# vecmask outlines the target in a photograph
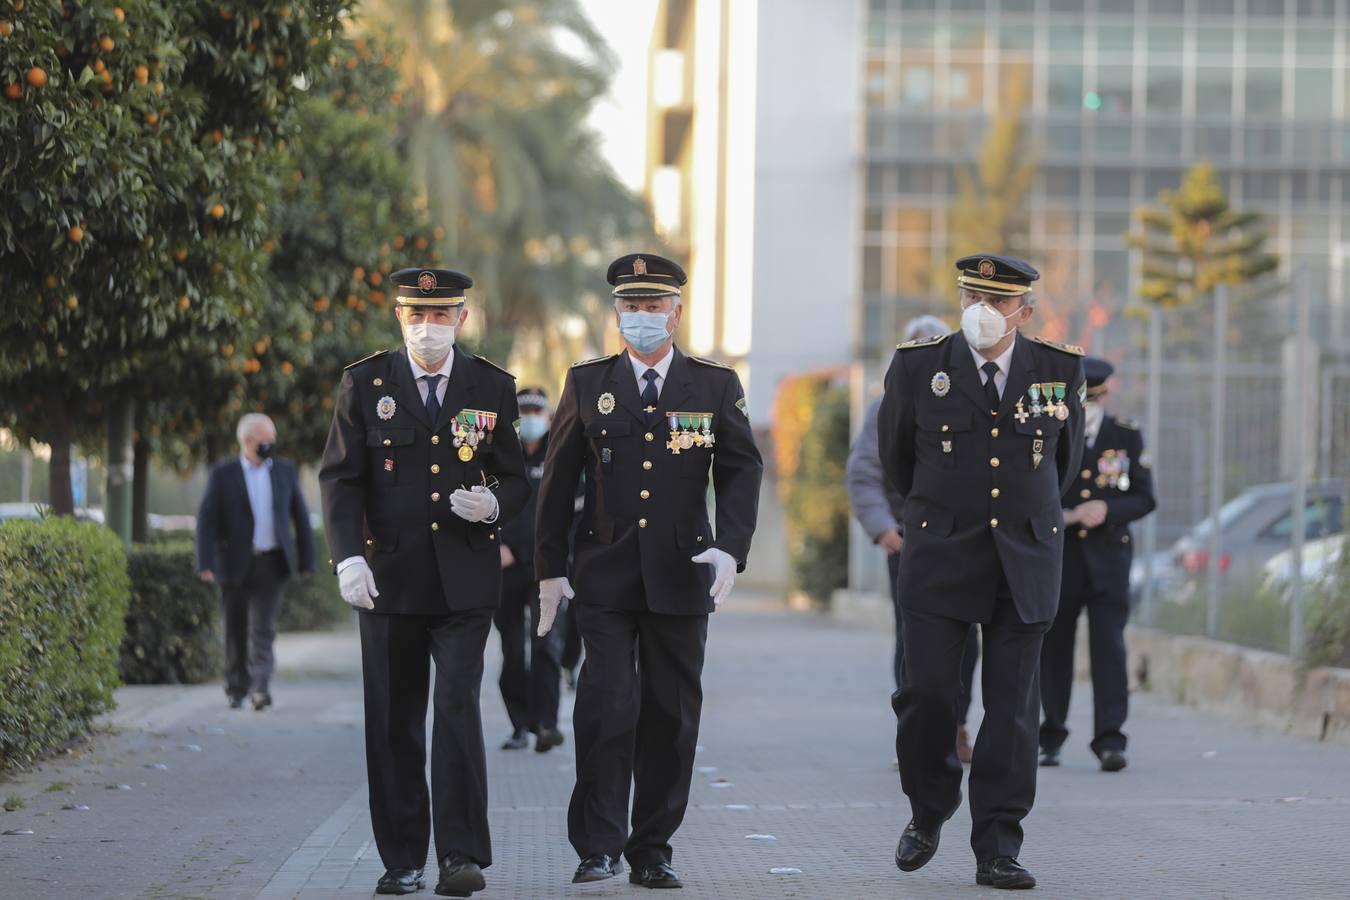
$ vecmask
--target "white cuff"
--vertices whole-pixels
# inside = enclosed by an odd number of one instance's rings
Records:
[[[348,568],[357,563],[367,564],[364,556],[353,556],[344,559],[337,564],[335,572],[339,575]]]

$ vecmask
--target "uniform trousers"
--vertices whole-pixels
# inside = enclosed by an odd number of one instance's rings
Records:
[[[281,549],[253,554],[247,575],[238,585],[222,585],[221,591],[225,637],[225,683],[227,696],[240,699],[250,693],[268,693],[275,665],[274,646],[277,625],[288,568]]]
[[[887,554],[887,559],[895,620],[895,645],[893,657],[894,678],[897,692],[904,687],[904,649],[903,622],[899,586],[899,553]],[[958,703],[958,723],[965,726],[972,701],[973,679],[979,656],[979,630],[971,624],[962,658],[960,691]]]
[[[360,613],[366,747],[371,817],[376,844],[386,869],[422,867],[426,862],[430,834],[433,830],[438,860],[453,855],[465,855],[484,868],[491,864],[491,846],[487,813],[487,777],[479,698],[484,652],[494,609],[487,607],[432,616]],[[425,777],[427,700],[433,659],[435,663],[430,795]]]
[[[544,638],[537,635],[537,625],[540,615],[539,586],[528,566],[517,564],[503,571],[502,601],[494,617],[501,641],[503,660],[499,686],[513,729],[537,732],[542,728],[556,728],[560,698],[561,659],[564,636],[564,621],[569,613],[560,610],[553,628]]]
[[[1023,835],[1020,823],[1034,803],[1037,771],[1038,681],[1041,644],[1049,623],[1023,623],[1018,615],[1005,579],[1001,582],[991,622],[980,625],[984,637],[982,691],[985,713],[974,747],[969,782],[972,825],[971,844],[978,862],[1019,853]],[[906,640],[905,687],[893,695],[892,703],[897,719],[896,749],[903,790],[910,800],[913,817],[925,829],[938,826],[958,808],[963,770],[951,746],[956,727],[961,662],[972,622],[906,609],[903,613]]]
[[[602,853],[616,859],[622,854],[634,867],[672,861],[671,838],[683,820],[688,803],[702,703],[701,679],[707,635],[708,615],[678,616],[578,603],[572,607],[586,651],[579,677],[574,714],[577,778],[568,813],[569,840],[580,858]],[[631,833],[628,818],[630,791],[632,796]]]

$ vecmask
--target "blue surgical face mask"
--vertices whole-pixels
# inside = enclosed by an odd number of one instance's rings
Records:
[[[625,311],[620,314],[619,330],[627,345],[640,354],[651,353],[662,345],[670,336],[668,325],[671,313],[657,313],[641,311]]]
[[[519,434],[522,440],[529,442],[535,442],[541,440],[547,433],[549,429],[549,420],[547,416],[539,414],[528,414],[521,417],[519,428]]]

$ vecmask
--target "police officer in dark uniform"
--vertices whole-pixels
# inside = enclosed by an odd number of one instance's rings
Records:
[[[484,649],[501,588],[498,528],[524,507],[529,491],[514,423],[518,413],[513,377],[485,360],[454,347],[455,329],[466,320],[465,291],[473,280],[457,271],[404,269],[392,275],[405,347],[380,353],[347,367],[342,379],[319,477],[327,531],[344,600],[360,610],[367,762],[373,835],[387,871],[377,884],[377,894],[407,894],[422,887],[429,835],[433,828],[440,870],[436,893],[465,897],[485,886],[481,870],[491,864],[485,759],[479,701]],[[430,665],[435,660],[430,796],[425,779],[425,725]]]
[[[963,313],[961,332],[900,344],[888,372],[879,417],[879,454],[889,483],[904,497],[899,591],[904,621],[906,684],[894,697],[900,777],[914,814],[897,846],[896,863],[903,872],[922,868],[936,853],[941,827],[960,805],[962,768],[952,749],[961,659],[970,623],[980,623],[982,633],[984,718],[974,746],[970,787],[977,883],[1001,888],[1033,887],[1036,879],[1016,861],[1022,841],[1021,823],[1034,801],[1039,690],[1037,679],[1041,642],[1058,606],[1064,533],[1060,496],[1076,474],[1082,447],[1084,377],[1080,349],[1020,335],[1018,328],[1034,314],[1031,287],[1039,273],[1024,261],[983,254],[957,260]]]
[[[537,627],[539,620],[539,589],[534,573],[534,553],[537,492],[542,481],[550,423],[550,408],[547,393],[542,387],[529,387],[516,393],[521,416],[518,431],[522,442],[530,496],[523,511],[500,529],[500,551],[503,570],[502,601],[494,620],[501,638],[503,661],[499,685],[513,730],[501,747],[505,750],[525,749],[530,733],[535,735],[535,751],[543,754],[565,742],[557,727],[564,632],[561,627],[542,636],[527,628],[526,610]]]
[[[1137,424],[1109,415],[1102,406],[1114,368],[1105,360],[1089,357],[1084,360],[1087,387],[1086,420],[1086,448],[1077,477],[1065,500],[1066,537],[1060,607],[1045,640],[1041,657],[1041,695],[1044,718],[1040,730],[1041,766],[1059,766],[1061,747],[1069,734],[1066,724],[1074,674],[1074,656],[1078,618],[1083,609],[1087,609],[1094,710],[1094,735],[1091,745],[1103,771],[1113,772],[1126,768],[1126,737],[1121,730],[1128,713],[1127,657],[1123,634],[1130,614],[1129,588],[1132,548],[1129,524],[1149,514],[1156,507],[1149,464]]]
[[[626,352],[575,364],[569,371],[554,420],[538,508],[536,570],[541,582],[542,629],[546,632],[562,599],[574,596],[567,569],[574,489],[583,472],[587,483],[575,548],[576,603],[571,606],[586,648],[573,711],[578,773],[568,815],[569,840],[581,859],[573,882],[601,881],[622,871],[621,854],[631,865],[630,882],[651,888],[680,887],[669,843],[687,808],[702,701],[701,678],[709,615],[729,595],[736,574],[744,569],[756,520],[762,464],[746,415],[740,380],[731,368],[682,353],[672,341],[681,316],[680,291],[687,278],[678,264],[651,254],[633,254],[614,261],[607,272]],[[710,470],[716,501],[716,529],[710,528],[706,500]]]

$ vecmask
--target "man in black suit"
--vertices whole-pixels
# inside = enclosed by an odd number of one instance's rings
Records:
[[[1080,349],[1021,336],[1018,330],[1033,315],[1032,285],[1039,273],[1021,260],[985,255],[957,260],[963,312],[961,333],[900,344],[887,374],[879,421],[880,455],[887,480],[903,497],[904,542],[899,570],[906,653],[904,688],[894,695],[899,769],[914,814],[897,847],[896,863],[903,872],[922,868],[937,850],[941,827],[961,803],[962,767],[952,751],[961,658],[971,622],[980,624],[983,637],[983,721],[973,750],[970,787],[977,883],[1002,888],[1031,888],[1036,879],[1016,861],[1022,841],[1021,821],[1034,803],[1039,695],[1037,677],[1041,642],[1058,606],[1064,534],[1060,497],[1076,473],[1082,447],[1084,381]]]
[[[525,749],[529,734],[535,734],[535,752],[545,753],[565,742],[557,727],[564,635],[562,627],[542,636],[527,628],[527,610],[536,628],[540,620],[538,583],[534,573],[534,550],[537,493],[543,477],[550,422],[550,404],[545,389],[532,386],[516,393],[521,416],[518,429],[522,444],[530,493],[525,509],[500,529],[500,552],[503,571],[502,601],[494,620],[500,635],[503,657],[499,686],[514,731],[501,746],[503,750]]]
[[[679,265],[655,255],[633,254],[612,262],[608,274],[626,352],[575,364],[569,371],[553,424],[538,508],[536,572],[541,582],[541,633],[547,632],[563,599],[575,596],[568,578],[569,543],[578,477],[585,475],[585,498],[575,544],[576,616],[587,654],[578,680],[574,718],[578,776],[568,814],[569,840],[581,859],[573,882],[600,881],[622,872],[621,853],[632,867],[630,882],[649,888],[680,887],[669,843],[687,808],[702,701],[701,681],[709,614],[727,598],[748,554],[756,520],[762,464],[745,412],[743,391],[734,369],[682,353],[672,342],[682,311],[679,296],[687,277]],[[716,531],[710,528],[706,500],[710,469],[716,500]]]
[[[300,489],[296,467],[289,461],[272,455],[277,431],[271,419],[259,412],[243,416],[236,429],[240,455],[213,467],[197,515],[196,546],[199,575],[204,582],[220,584],[225,628],[225,688],[231,708],[240,708],[249,694],[256,711],[271,706],[270,682],[274,669],[273,647],[285,580],[294,572],[314,572],[314,546],[309,514]]]
[[[1127,657],[1123,634],[1130,614],[1129,575],[1133,556],[1129,524],[1149,514],[1156,506],[1149,463],[1139,428],[1133,422],[1108,415],[1103,406],[1113,368],[1107,361],[1090,357],[1084,360],[1088,399],[1086,405],[1086,449],[1075,482],[1066,497],[1064,515],[1067,528],[1060,607],[1043,645],[1041,657],[1041,694],[1044,717],[1040,730],[1041,766],[1059,766],[1061,748],[1069,733],[1066,723],[1074,675],[1074,654],[1078,619],[1084,607],[1087,611],[1094,712],[1094,734],[1091,746],[1103,771],[1116,772],[1126,767],[1126,737],[1122,730],[1128,711]]]
[[[436,893],[465,897],[485,886],[482,870],[491,864],[484,746],[479,701],[484,649],[501,589],[500,527],[523,508],[529,491],[514,422],[518,416],[514,378],[489,362],[455,347],[456,328],[466,320],[465,292],[473,280],[457,271],[404,269],[391,275],[405,346],[349,365],[341,381],[320,476],[327,532],[345,601],[360,610],[367,763],[374,837],[386,870],[375,889],[382,894],[405,894],[421,889],[430,833],[433,828],[440,873]],[[425,779],[425,723],[431,661],[435,662],[430,796]]]

